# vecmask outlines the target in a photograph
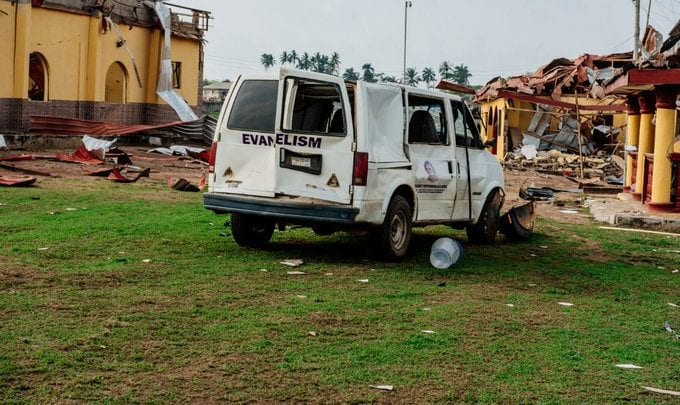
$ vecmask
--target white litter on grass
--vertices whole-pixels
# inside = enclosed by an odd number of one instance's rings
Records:
[[[680,396],[680,392],[676,391],[661,389],[647,386],[643,386],[641,387],[649,391],[657,393],[670,395],[675,396]]]
[[[360,283],[368,283],[369,281],[369,279],[358,279],[360,280],[356,280]]]
[[[537,257],[537,255],[535,254],[530,254],[531,257]]]
[[[529,283],[528,286],[531,287],[535,287],[538,285],[534,283]]]
[[[669,306],[674,307],[679,307],[677,304],[673,303],[668,303]]]
[[[539,247],[543,249],[548,249],[548,246],[542,245]]]
[[[391,385],[371,385],[368,387],[375,389],[386,391],[393,391],[394,387]]]
[[[50,248],[46,247],[41,247],[43,248],[39,248],[36,250],[41,251],[46,251]]]
[[[297,298],[301,299],[305,299],[308,298],[304,295],[296,295]]]
[[[125,252],[124,251],[120,251],[117,253],[121,254],[125,254]]]
[[[332,273],[325,273],[325,276],[331,276],[334,274]]]
[[[676,269],[674,270],[670,273],[675,274],[679,272],[680,272],[680,270]]]
[[[672,253],[676,253],[680,254],[680,250],[666,250],[667,252]]]
[[[431,308],[427,307],[421,309],[424,311],[431,311]]]
[[[513,307],[516,305],[512,304],[508,303],[509,304],[504,304],[509,307]]]
[[[149,259],[145,259],[141,261],[143,261],[143,263],[150,263],[151,260]]]
[[[287,274],[290,275],[305,275],[306,273],[299,271],[288,271]]]
[[[578,214],[578,211],[574,210],[559,210],[560,213],[567,214]]]
[[[421,332],[425,334],[435,334],[435,331],[431,330],[422,330]]]
[[[304,263],[303,260],[299,259],[287,259],[289,260],[284,260],[280,262],[280,264],[291,267],[296,267],[300,266]]]
[[[313,331],[309,331],[308,334],[309,336],[313,336],[314,337],[318,336],[317,332]]]
[[[569,307],[574,306],[575,304],[568,302],[558,302],[559,305]]]
[[[615,366],[622,369],[643,369],[641,368],[643,367],[632,364],[616,364]]]
[[[666,268],[662,266],[657,266],[657,268],[661,270],[665,270]]]
[[[263,269],[265,268],[258,270],[261,272],[267,272],[267,269]]]

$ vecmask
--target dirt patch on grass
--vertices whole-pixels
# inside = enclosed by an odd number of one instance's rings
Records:
[[[34,288],[41,284],[46,280],[50,279],[54,272],[40,270],[24,265],[18,263],[6,257],[0,256],[0,291],[5,290],[11,290],[25,286],[29,286]]]
[[[581,244],[581,248],[574,251],[574,254],[579,256],[586,257],[590,260],[596,262],[603,263],[610,262],[612,259],[610,255],[596,242],[592,240],[580,236],[573,234],[569,237]]]

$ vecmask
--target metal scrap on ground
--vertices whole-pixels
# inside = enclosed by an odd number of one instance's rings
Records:
[[[303,260],[299,259],[288,259],[280,262],[280,264],[291,267],[296,267],[300,266],[304,263]]]

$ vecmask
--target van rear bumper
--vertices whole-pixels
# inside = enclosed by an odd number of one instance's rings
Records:
[[[211,193],[205,193],[203,197],[205,209],[221,214],[235,212],[303,222],[315,222],[347,224],[353,224],[356,216],[359,212],[358,208],[345,206],[299,203],[260,197],[248,197],[225,194]]]

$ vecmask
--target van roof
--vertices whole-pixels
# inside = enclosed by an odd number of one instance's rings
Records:
[[[287,73],[298,73],[302,76],[308,75],[311,73],[316,76],[325,76],[336,79],[339,77],[323,73],[313,72],[289,68],[280,68],[273,72],[263,73],[244,74],[240,76],[241,80],[249,79],[250,80],[278,80],[281,76],[281,71],[285,71]],[[438,96],[444,96],[450,99],[461,101],[461,97],[458,95],[443,91],[426,89],[394,83],[370,83],[374,85],[390,87],[398,87],[412,93],[423,95]],[[352,83],[363,82],[362,80],[344,80],[345,83]]]

